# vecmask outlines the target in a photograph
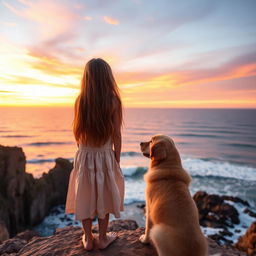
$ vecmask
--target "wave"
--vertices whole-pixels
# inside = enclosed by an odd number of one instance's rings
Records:
[[[133,156],[141,156],[142,154],[138,152],[130,151],[126,152],[122,152],[121,155],[122,157]]]
[[[130,166],[123,166],[125,167],[121,167],[123,175],[126,177],[134,177],[132,178],[141,177],[145,172],[146,174],[147,168],[147,167]]]
[[[221,162],[208,158],[209,159],[187,158],[183,158],[182,162],[184,167],[192,177],[198,177],[227,178],[238,179],[243,180],[256,181],[256,168],[247,166],[239,165],[232,164],[227,162]],[[122,169],[124,176],[132,178],[136,178],[140,177],[147,171],[147,167],[143,166],[123,166]]]
[[[256,147],[256,145],[251,144],[239,143],[230,143],[228,144],[224,144],[226,145],[234,147],[247,148],[251,148],[255,149]]]
[[[148,135],[149,136],[153,136],[154,133],[150,132],[146,132],[140,131],[142,132],[132,132],[133,135],[139,135],[144,136]]]
[[[183,166],[188,172],[192,177],[198,177],[202,178],[206,177],[211,178],[228,178],[244,180],[252,181],[256,181],[256,168],[244,165],[233,164],[228,162],[221,162],[213,158],[194,158],[183,156],[182,159]],[[144,175],[148,168],[147,166],[129,165],[122,165],[121,167],[124,176],[128,178],[133,178],[135,179],[140,178]],[[55,158],[48,158],[44,159],[36,158],[27,160],[27,163],[32,164],[41,164],[46,163],[55,162]],[[127,154],[128,156],[132,155],[139,155],[139,153],[133,152],[124,152],[123,158]],[[68,160],[73,161],[73,158],[67,158]],[[122,164],[122,158],[120,163]]]
[[[184,137],[194,137],[209,138],[223,138],[223,136],[208,134],[209,135],[204,134],[200,134],[188,133],[179,133],[181,134],[177,134],[177,136]]]
[[[222,130],[217,130],[211,129],[213,130],[207,129],[209,130],[194,130],[195,132],[202,133],[213,133],[228,134],[239,134],[242,133],[238,131]]]
[[[182,162],[185,169],[189,172],[191,176],[202,176],[207,177],[205,176],[212,177],[232,178],[236,179],[247,180],[256,181],[256,168],[251,167],[247,166],[239,165],[232,164],[228,162],[223,162],[199,159],[195,158],[184,158]]]
[[[56,145],[61,145],[68,144],[72,144],[75,142],[57,142],[51,141],[53,142],[36,142],[25,144],[27,146],[41,146]]]
[[[37,164],[46,163],[55,162],[56,158],[48,158],[46,159],[31,159],[26,161],[27,163],[32,164]],[[72,162],[73,160],[73,158],[64,158],[67,159]]]
[[[51,158],[53,159],[31,159],[26,161],[27,163],[32,164],[37,164],[50,162],[54,162],[55,160],[55,158]]]

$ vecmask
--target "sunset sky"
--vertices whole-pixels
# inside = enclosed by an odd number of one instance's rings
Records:
[[[256,108],[256,0],[223,0],[219,1],[205,0],[152,1],[144,0],[93,0],[89,1],[75,0],[0,0],[0,105],[72,105],[79,92],[80,81],[85,63],[91,58],[100,57],[108,61],[112,68],[120,89],[124,105],[128,107],[203,107]]]

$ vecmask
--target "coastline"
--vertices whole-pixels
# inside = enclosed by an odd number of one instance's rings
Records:
[[[43,174],[42,178],[36,179],[31,175],[25,172],[26,157],[21,147],[8,147],[0,146],[0,160],[1,164],[0,181],[1,185],[0,196],[1,205],[0,206],[0,238],[3,246],[11,236],[11,239],[21,232],[27,229],[32,229],[36,230],[35,226],[43,225],[43,222],[52,215],[55,219],[52,223],[53,234],[59,227],[55,225],[58,218],[61,220],[61,228],[64,228],[81,225],[78,222],[74,224],[70,215],[64,214],[63,209],[65,202],[69,176],[73,166],[69,160],[61,158],[55,159],[55,165],[47,174]],[[239,198],[231,196],[207,194],[206,192],[199,191],[194,194],[193,198],[198,206],[200,222],[202,228],[205,234],[220,244],[233,245],[232,239],[240,240],[245,233],[246,229],[250,230],[249,226],[256,220],[256,214],[250,206],[248,202]],[[140,201],[125,205],[125,211],[121,213],[121,219],[115,220],[112,216],[111,220],[118,224],[122,230],[122,223],[129,219],[137,223],[137,227],[143,228],[145,219],[144,215],[143,202]],[[14,212],[18,219],[13,219]]]

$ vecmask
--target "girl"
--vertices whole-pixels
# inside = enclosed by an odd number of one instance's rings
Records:
[[[82,238],[83,245],[86,250],[93,250],[94,237],[91,230],[92,224],[92,219],[97,216],[99,227],[98,248],[104,249],[117,238],[115,233],[106,233],[109,220],[109,213],[114,214],[118,218],[123,210],[124,192],[124,179],[119,165],[120,161],[121,143],[122,106],[118,88],[109,65],[103,60],[99,58],[97,59],[92,59],[86,64],[82,80],[80,93],[75,102],[74,114],[73,131],[78,147],[77,151],[74,158],[74,166],[69,179],[69,184],[66,203],[66,213],[74,213],[76,220],[82,220],[84,234]]]

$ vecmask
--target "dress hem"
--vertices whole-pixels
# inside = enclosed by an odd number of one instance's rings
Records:
[[[97,217],[101,219],[104,219],[106,215],[107,214],[111,214],[115,216],[115,218],[120,218],[120,212],[123,212],[124,210],[125,209],[121,208],[119,213],[117,213],[113,211],[106,211],[102,214],[100,216],[96,214],[90,215],[88,217],[88,215],[81,217],[77,215],[76,215],[74,211],[70,209],[66,210],[65,211],[66,214],[74,214],[75,216],[75,220],[79,220],[80,221],[86,219],[93,219]]]

